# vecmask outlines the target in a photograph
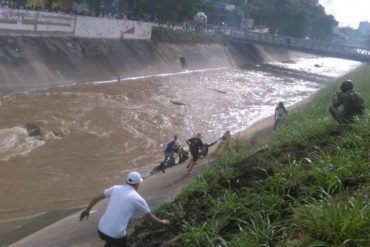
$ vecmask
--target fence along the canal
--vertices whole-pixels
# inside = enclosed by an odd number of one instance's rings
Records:
[[[299,50],[311,53],[315,53],[354,60],[357,60],[363,62],[370,62],[370,48],[366,47],[359,47],[326,42],[284,36],[253,32],[242,32],[233,30],[228,32],[224,32],[225,36],[229,38],[232,42],[247,43],[252,43],[286,47],[287,48]]]

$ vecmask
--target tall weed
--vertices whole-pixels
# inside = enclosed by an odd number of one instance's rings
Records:
[[[357,196],[353,198],[348,198],[344,193],[336,199],[327,194],[318,200],[311,198],[296,208],[295,211],[297,218],[296,223],[296,230],[305,234],[307,238],[313,241],[319,240],[335,246],[369,246],[370,234],[370,201],[366,198]]]

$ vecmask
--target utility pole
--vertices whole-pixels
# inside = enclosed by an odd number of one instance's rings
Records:
[[[137,6],[137,0],[134,0],[133,3],[133,16],[135,19],[136,21],[136,19],[137,11],[136,13],[137,9],[136,10]]]
[[[243,31],[245,24],[245,20],[248,16],[246,14],[246,9],[248,2],[248,0],[244,0],[243,9],[241,23],[241,31]]]

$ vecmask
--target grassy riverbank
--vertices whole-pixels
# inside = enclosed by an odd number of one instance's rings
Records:
[[[272,136],[268,143],[254,150],[240,148],[221,154],[215,163],[196,178],[172,203],[163,205],[154,212],[160,216],[172,220],[172,226],[164,227],[143,223],[138,224],[135,231],[130,238],[134,246],[157,246],[166,241],[168,246],[370,246],[370,216],[370,117],[369,113],[370,97],[370,66],[363,66],[347,76],[355,82],[355,87],[363,97],[367,106],[366,113],[351,125],[339,125],[329,116],[328,109],[333,95],[340,87],[340,81],[333,83],[316,94],[311,101],[303,106],[291,111],[285,122]],[[229,144],[235,148],[235,143]]]

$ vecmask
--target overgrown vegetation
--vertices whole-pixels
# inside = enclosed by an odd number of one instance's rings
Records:
[[[199,32],[188,30],[174,30],[170,28],[163,28],[153,27],[152,34],[151,38],[154,43],[160,43],[158,42],[167,43],[192,43],[196,44],[203,43],[207,44],[214,43],[223,43],[227,42],[223,37],[214,33]]]
[[[144,223],[139,224],[130,238],[134,246],[159,246],[167,241],[166,246],[312,246],[370,246],[370,122],[369,110],[352,124],[339,126],[329,115],[328,108],[333,94],[339,87],[339,81],[320,91],[306,106],[294,110],[265,146],[251,153],[241,151],[222,154],[213,166],[201,173],[187,189],[171,203],[163,205],[156,210],[156,214],[173,221],[170,227],[161,227]],[[368,106],[370,102],[370,66],[364,66],[349,75]]]
[[[85,14],[97,16],[112,16],[120,18],[127,17],[132,20],[142,20],[162,24],[181,25],[186,22],[189,26],[194,20],[194,16],[199,12],[203,12],[207,15],[208,25],[212,25],[236,28],[240,29],[244,18],[250,18],[254,20],[255,26],[265,26],[269,28],[271,32],[290,36],[303,38],[308,36],[316,40],[330,40],[333,34],[333,29],[338,23],[333,16],[326,13],[324,8],[318,1],[310,0],[198,0],[112,0],[108,1],[104,0],[91,0],[87,1],[77,0],[64,0],[66,6],[72,7],[72,2],[81,3],[86,7],[81,7],[81,11]],[[37,6],[44,6],[41,8],[60,10],[61,0],[38,1]],[[24,5],[26,0],[18,0],[16,1],[7,1],[11,5],[19,4]]]
[[[220,26],[222,25],[239,29],[241,25],[243,17],[252,18],[257,26],[265,26],[269,28],[271,32],[290,36],[303,38],[307,36],[317,40],[330,40],[332,36],[333,28],[338,24],[332,15],[326,14],[324,7],[311,1],[291,0],[251,0],[247,1],[243,0],[231,0],[227,1],[221,0],[208,1],[198,0],[159,0],[155,1],[147,0],[143,0],[138,2],[136,9],[138,15],[143,17],[148,16],[159,23],[168,23],[173,24],[193,21],[195,14],[199,11],[204,12],[208,18],[208,24]],[[226,10],[226,4],[234,5],[233,9]]]

